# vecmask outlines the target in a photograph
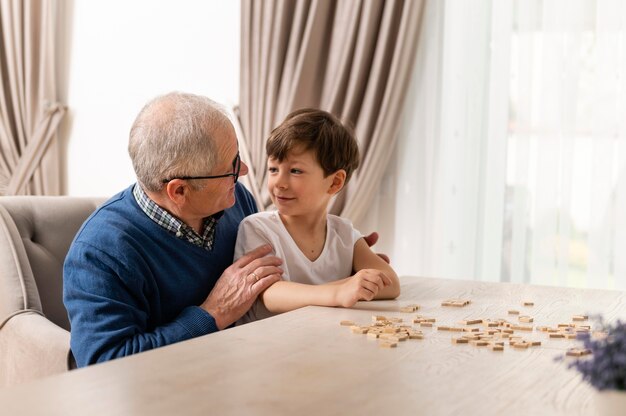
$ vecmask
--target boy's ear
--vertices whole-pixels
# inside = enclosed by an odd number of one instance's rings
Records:
[[[328,192],[331,196],[339,192],[343,187],[345,183],[346,178],[346,174],[345,170],[341,169],[331,175],[333,178],[331,186],[329,187]]]

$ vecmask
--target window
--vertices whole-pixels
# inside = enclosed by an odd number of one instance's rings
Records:
[[[389,168],[394,183],[386,183],[380,203],[385,216],[380,222],[386,250],[392,254],[400,274],[408,274],[581,287],[626,289],[626,210],[626,3],[616,0],[543,1],[539,0],[479,1],[448,0],[427,5],[415,75],[395,160]]]

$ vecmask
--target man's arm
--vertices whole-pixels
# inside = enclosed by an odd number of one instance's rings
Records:
[[[150,318],[160,312],[151,309],[150,296],[156,296],[141,277],[150,275],[150,270],[139,267],[131,273],[120,260],[84,243],[76,243],[72,247],[64,265],[64,302],[72,324],[71,347],[78,366],[80,367],[149,350],[215,332],[228,326],[245,313],[261,291],[279,279],[282,272],[277,266],[281,261],[273,256],[261,258],[271,251],[270,246],[262,247],[248,254],[224,271],[203,304],[199,306],[189,305],[169,322],[150,328]],[[256,270],[258,280],[250,275]]]
[[[125,356],[181,341],[218,330],[215,320],[210,314],[196,306],[190,305],[169,323],[149,330],[149,313],[157,313],[151,310],[148,297],[149,288],[144,287],[144,280],[137,277],[151,272],[140,268],[131,273],[123,262],[87,244],[75,243],[71,248],[64,266],[64,301],[71,323],[71,348],[79,366],[83,366]],[[124,279],[123,275],[133,277]]]
[[[379,236],[377,232],[373,232],[368,235],[363,237],[365,241],[370,248],[374,246],[377,242],[379,238]],[[383,253],[376,253],[379,257],[387,263],[390,264],[390,260],[389,256]]]

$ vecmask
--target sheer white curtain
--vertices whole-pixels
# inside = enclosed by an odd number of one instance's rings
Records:
[[[372,214],[362,225],[381,230],[381,249],[389,252],[399,273],[496,281],[506,281],[563,286],[626,289],[626,215],[626,2],[615,0],[484,0],[480,1],[449,0],[427,2],[423,33],[418,51],[415,74],[396,151]]]

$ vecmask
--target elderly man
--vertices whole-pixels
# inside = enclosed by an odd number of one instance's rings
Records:
[[[143,108],[131,129],[129,151],[138,182],[111,198],[84,223],[71,246],[64,265],[64,301],[71,323],[71,349],[79,367],[148,350],[217,331],[230,326],[247,311],[260,293],[282,277],[281,260],[270,255],[271,247],[261,246],[231,265],[238,225],[244,217],[257,211],[255,202],[249,192],[236,180],[249,170],[240,159],[235,132],[229,120],[216,104],[209,99],[188,94],[174,93],[154,99]]]

